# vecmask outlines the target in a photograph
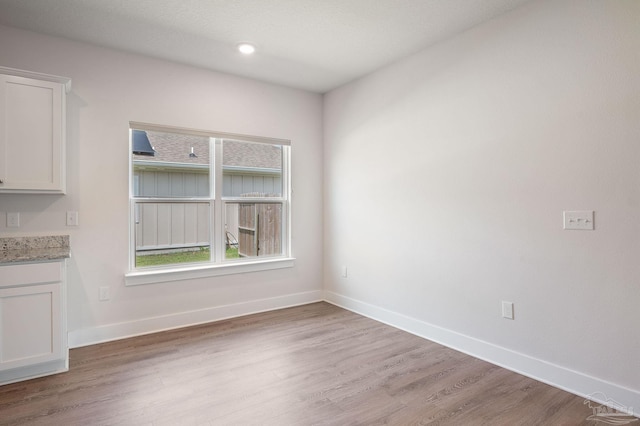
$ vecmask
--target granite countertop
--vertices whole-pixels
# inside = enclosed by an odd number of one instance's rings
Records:
[[[59,235],[57,236],[17,237],[6,237],[0,238],[0,264],[5,264],[21,262],[33,262],[65,259],[70,257],[69,235]]]

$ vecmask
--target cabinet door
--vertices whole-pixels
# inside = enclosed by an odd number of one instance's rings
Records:
[[[65,189],[64,162],[64,86],[60,83],[10,75],[0,75],[0,182],[0,192],[56,192],[63,193]]]
[[[57,283],[7,288],[0,288],[0,371],[59,359],[63,357],[61,318],[61,284]]]

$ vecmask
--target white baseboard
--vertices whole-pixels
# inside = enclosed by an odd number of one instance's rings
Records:
[[[630,414],[640,417],[640,391],[631,389],[609,382],[539,359],[465,335],[411,317],[328,291],[324,293],[324,298],[327,302],[451,348],[571,393]]]
[[[262,312],[280,309],[322,301],[323,292],[318,290],[244,302],[240,303],[213,307],[200,310],[191,311],[121,323],[112,324],[91,328],[70,331],[68,335],[68,343],[70,348],[74,348],[168,330],[217,321]]]

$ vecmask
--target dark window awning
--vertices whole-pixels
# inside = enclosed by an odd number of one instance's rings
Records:
[[[133,146],[132,150],[133,154],[149,156],[154,156],[155,152],[149,140],[145,131],[139,130],[132,130],[132,146]]]

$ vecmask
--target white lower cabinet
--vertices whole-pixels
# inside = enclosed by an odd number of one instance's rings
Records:
[[[68,349],[67,342],[66,309],[65,260],[60,261],[0,266],[0,385],[50,374],[68,371]]]

